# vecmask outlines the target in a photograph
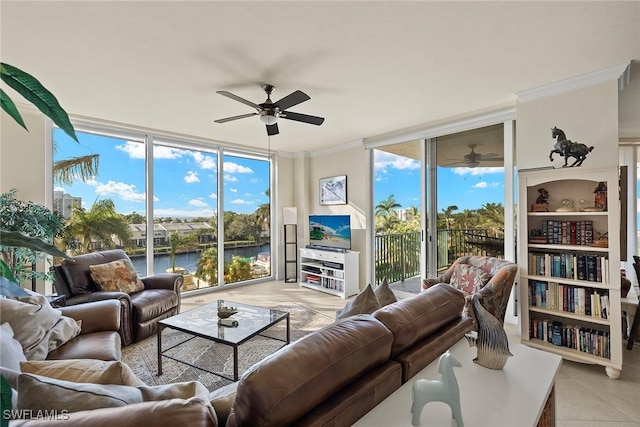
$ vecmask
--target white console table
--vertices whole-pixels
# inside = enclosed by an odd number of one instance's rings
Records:
[[[558,355],[525,346],[519,343],[517,337],[510,337],[509,347],[513,357],[509,358],[503,370],[490,370],[471,361],[476,355],[476,347],[470,348],[465,338],[451,347],[451,353],[463,366],[454,369],[461,393],[461,404],[462,416],[465,427],[478,426],[490,427],[537,426],[539,421],[547,420],[540,425],[555,426],[554,389],[555,377],[561,365],[562,358]],[[429,365],[353,425],[359,427],[412,426],[411,404],[413,383],[420,378],[434,380],[441,378],[437,370],[438,359]],[[420,426],[425,427],[443,426],[456,427],[449,406],[440,402],[430,402],[425,405],[421,413]]]

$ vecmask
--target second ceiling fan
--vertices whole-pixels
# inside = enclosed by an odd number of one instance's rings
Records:
[[[221,119],[215,120],[216,123],[225,123],[231,121],[258,115],[263,123],[265,123],[268,136],[275,135],[279,133],[277,122],[279,118],[297,121],[310,124],[319,125],[323,124],[324,118],[285,110],[299,104],[310,99],[308,95],[298,89],[296,91],[275,102],[270,99],[271,94],[275,88],[272,85],[266,84],[262,86],[267,95],[266,101],[260,104],[254,103],[227,91],[217,91],[217,93],[247,105],[256,109],[256,112],[233,116]]]
[[[472,168],[479,166],[480,162],[503,161],[504,157],[494,153],[490,153],[482,154],[475,151],[477,144],[469,144],[468,146],[471,150],[468,154],[464,155],[463,160],[452,163],[448,166],[459,165]]]

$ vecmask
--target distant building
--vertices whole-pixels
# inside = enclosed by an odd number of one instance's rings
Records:
[[[53,208],[54,212],[59,213],[62,217],[66,219],[70,218],[74,207],[82,207],[82,197],[75,197],[68,194],[63,191],[57,190],[54,193],[53,204]]]
[[[206,243],[214,241],[214,230],[207,222],[184,222],[180,223],[154,223],[154,245],[168,245],[171,233],[177,232],[179,236],[183,236],[191,234],[197,234],[199,243]],[[129,227],[131,232],[130,245],[134,247],[146,247],[146,224],[130,224]]]

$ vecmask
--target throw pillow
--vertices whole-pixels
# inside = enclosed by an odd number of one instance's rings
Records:
[[[208,402],[208,392],[202,384],[196,381],[149,387],[145,386],[135,387],[123,385],[108,384],[78,383],[29,374],[21,374],[18,379],[18,409],[29,411],[63,411],[74,412],[101,408],[125,406],[129,404],[178,398],[185,399],[196,397]]]
[[[487,272],[475,266],[467,264],[459,264],[454,267],[451,278],[450,284],[468,294],[474,294],[484,287],[491,277]]]
[[[89,266],[91,277],[101,291],[118,291],[130,294],[144,290],[144,285],[138,276],[131,262],[127,259],[120,259],[108,263]]]
[[[54,350],[73,338],[80,333],[80,327],[75,320],[62,315],[60,310],[52,308],[47,299],[42,295],[29,291],[30,296],[16,299],[5,298],[0,300],[0,310],[3,322],[8,322],[12,329],[16,340],[20,343],[28,360],[44,360],[49,352]]]
[[[359,314],[370,314],[381,307],[373,290],[370,283],[364,290],[353,299],[346,304],[344,308],[336,313],[336,320]]]
[[[389,286],[387,278],[385,277],[380,285],[375,289],[374,293],[381,307],[397,302],[397,298]]]
[[[128,365],[119,361],[107,361],[88,359],[69,359],[65,360],[23,361],[19,366],[22,373],[34,374],[56,379],[80,383],[111,384],[134,386],[143,386],[147,385],[136,376]]]
[[[10,369],[14,371],[20,371],[20,362],[26,361],[23,349],[19,342],[14,339],[14,334],[10,324],[5,322],[0,325],[0,362],[4,368]]]

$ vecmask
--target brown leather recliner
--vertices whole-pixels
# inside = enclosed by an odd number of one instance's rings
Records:
[[[181,296],[180,289],[183,282],[182,275],[167,273],[140,278],[144,284],[144,290],[130,294],[124,292],[106,291],[100,291],[90,275],[89,265],[108,263],[120,259],[130,259],[123,250],[117,249],[80,255],[54,266],[55,280],[55,285],[58,295],[66,295],[66,305],[74,305],[94,301],[109,299],[118,299],[121,305],[121,318],[120,333],[123,346],[141,340],[156,333],[158,321],[177,314],[180,310]]]

